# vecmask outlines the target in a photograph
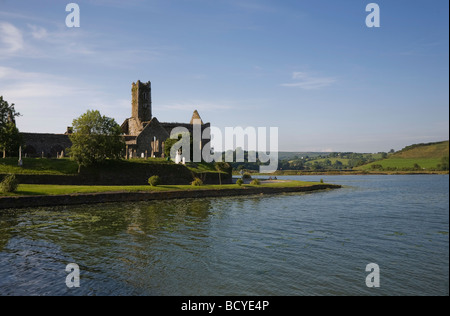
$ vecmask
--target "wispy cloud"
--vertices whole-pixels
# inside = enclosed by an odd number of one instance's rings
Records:
[[[35,39],[44,39],[48,37],[48,31],[43,27],[30,24],[28,24],[29,29],[30,27],[32,37]]]
[[[131,100],[117,98],[106,86],[87,84],[74,78],[40,72],[31,72],[13,68],[0,66],[0,93],[8,102],[16,104],[16,108],[23,116],[19,117],[18,122],[20,131],[53,132],[63,132],[66,126],[71,123],[72,119],[79,116],[88,109],[98,109],[105,115],[116,118],[127,116],[130,108]]]
[[[11,55],[24,48],[24,42],[22,32],[12,24],[5,22],[0,22],[0,55],[7,56]]]
[[[281,84],[281,86],[288,87],[296,87],[307,90],[313,90],[323,88],[331,85],[336,82],[336,79],[332,77],[316,77],[304,72],[293,72],[292,78],[295,82]]]
[[[195,109],[199,111],[205,111],[226,110],[231,109],[234,107],[228,104],[222,103],[217,103],[205,101],[194,100],[190,102],[176,102],[163,105],[159,106],[159,109],[164,110],[169,110],[186,111],[191,112]]]

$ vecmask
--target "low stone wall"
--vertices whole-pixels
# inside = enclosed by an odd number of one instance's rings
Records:
[[[320,185],[314,185],[306,187],[262,187],[223,189],[202,189],[179,191],[165,191],[143,192],[117,192],[95,193],[60,195],[38,196],[26,196],[0,197],[0,209],[48,206],[69,205],[98,203],[143,201],[176,199],[189,198],[198,198],[217,197],[272,194],[315,191],[319,190],[341,188],[339,185],[322,184]]]

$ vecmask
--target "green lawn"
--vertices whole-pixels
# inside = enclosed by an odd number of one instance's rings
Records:
[[[227,189],[241,189],[244,187],[301,187],[321,184],[317,182],[294,181],[284,182],[280,182],[274,183],[267,183],[257,186],[245,184],[240,187],[236,184],[220,185],[205,185],[201,186],[183,185],[161,185],[156,187],[152,187],[148,185],[136,186],[86,186],[64,185],[42,185],[20,184],[17,191],[14,193],[0,193],[0,196],[11,196],[34,195],[57,195],[66,194],[87,193],[110,192],[129,192],[152,191],[166,191],[189,190]]]
[[[68,158],[60,159],[34,158],[23,158],[23,167],[18,167],[18,158],[5,158],[0,160],[0,174],[6,174],[10,173],[17,174],[35,174],[58,175],[70,175],[77,174],[78,167],[76,163]]]
[[[420,168],[431,169],[436,169],[437,165],[441,163],[441,159],[437,158],[399,158],[391,157],[391,158],[374,162],[357,168],[355,169],[360,170],[372,170],[372,165],[382,165],[383,169],[392,168],[396,168],[400,170],[405,169],[413,169],[415,164],[419,164]]]
[[[58,159],[36,158],[23,158],[23,167],[18,167],[18,158],[6,158],[4,159],[0,159],[0,174],[20,174],[43,175],[76,175],[78,170],[78,166],[76,162],[68,158]],[[90,168],[83,168],[83,173],[89,173],[98,171],[100,169],[106,171],[114,171],[120,169],[124,170],[130,168],[136,168],[143,167],[146,165],[173,165],[174,163],[164,158],[150,158],[148,159],[135,159],[115,161],[108,160],[97,166],[94,166]],[[216,173],[217,171],[214,166],[214,164],[203,163],[187,163],[186,166],[188,169],[197,173],[211,172]]]

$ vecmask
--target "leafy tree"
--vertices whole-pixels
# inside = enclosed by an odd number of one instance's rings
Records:
[[[441,159],[440,169],[446,171],[450,170],[449,169],[449,156],[446,156]]]
[[[0,130],[0,148],[3,152],[3,158],[5,158],[7,153],[14,155],[18,152],[19,147],[23,145],[23,140],[22,136],[14,123],[8,121]]]
[[[191,133],[180,133],[176,139],[168,138],[165,140],[164,145],[165,143],[164,152],[165,157],[167,157],[174,158],[172,157],[171,156],[171,150],[173,146],[174,145],[184,137],[189,137],[190,144],[190,148],[189,149],[190,153],[189,158],[192,163],[193,159],[193,137]],[[182,148],[183,151],[187,149],[183,148]]]
[[[73,133],[69,136],[72,143],[70,150],[71,157],[78,163],[78,172],[80,172],[81,166],[88,166],[106,159],[120,159],[123,155],[125,147],[124,141],[121,135],[121,129],[114,119],[101,115],[99,111],[95,110],[89,110],[78,118],[73,120]]]
[[[339,170],[341,170],[343,168],[343,164],[340,160],[336,160],[334,164],[333,163],[333,168]]]
[[[9,105],[7,101],[3,99],[3,96],[0,96],[0,129],[5,124],[8,122],[14,122],[15,118],[16,117],[20,116],[20,113],[16,112],[14,106],[14,104]]]
[[[219,177],[219,181],[220,185],[222,184],[221,179],[221,173],[224,172],[230,172],[231,166],[226,162],[217,162],[214,164],[217,171],[218,171]]]
[[[23,145],[23,140],[20,133],[16,126],[15,121],[15,117],[20,116],[20,113],[16,112],[13,104],[9,105],[7,101],[0,95],[0,148],[3,152],[3,158],[5,158],[7,153],[13,153],[18,151],[19,146]]]

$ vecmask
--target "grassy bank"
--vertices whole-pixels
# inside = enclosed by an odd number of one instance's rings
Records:
[[[23,167],[18,167],[16,158],[8,158],[4,159],[0,159],[0,182],[5,174],[14,174],[18,176],[19,183],[28,184],[90,185],[146,185],[149,177],[156,175],[160,177],[163,184],[189,184],[197,177],[201,178],[204,182],[209,184],[230,181],[230,175],[225,172],[218,172],[213,163],[188,163],[185,165],[175,163],[162,158],[119,160],[108,160],[86,167],[81,167],[81,173],[78,175],[78,167],[76,163],[69,158],[57,159],[35,158],[25,158],[23,161]]]
[[[264,183],[261,185],[210,185],[197,187],[177,185],[152,187],[146,186],[125,186],[121,187],[113,186],[62,186],[24,185],[13,195],[0,196],[0,209],[13,209],[44,206],[60,206],[105,203],[134,202],[141,201],[168,200],[194,198],[194,199],[203,198],[232,197],[258,195],[268,195],[319,191],[340,188],[341,186],[337,185],[307,182],[300,182],[296,181],[284,182],[281,181],[276,183]]]
[[[18,159],[13,157],[14,158],[8,158],[0,159],[0,174],[10,174],[8,173],[17,174],[44,175],[73,175],[77,174],[78,167],[75,161],[73,161],[67,158],[59,159],[35,158],[23,158],[23,167],[18,167]]]
[[[184,191],[207,190],[239,190],[245,188],[263,187],[268,188],[280,188],[303,187],[311,186],[321,184],[316,182],[296,181],[291,181],[287,182],[281,181],[280,182],[268,183],[264,183],[260,185],[243,184],[241,187],[235,184],[219,185],[205,185],[201,186],[183,185],[162,185],[154,187],[148,185],[136,186],[82,186],[60,185],[35,185],[23,184],[19,185],[18,190],[14,193],[0,193],[0,196],[18,196],[41,195],[61,195],[87,193],[116,192],[150,192],[154,191],[158,192],[169,191]]]
[[[42,175],[76,175],[78,170],[78,166],[76,162],[68,158],[57,159],[37,158],[23,158],[23,167],[19,167],[17,158],[8,158],[0,159],[0,174],[19,174]],[[174,162],[161,158],[151,158],[146,160],[142,159],[119,160],[117,161],[109,160],[91,167],[86,168],[82,168],[82,173],[85,174],[98,173],[99,171],[108,172],[113,172],[118,170],[125,171],[129,169],[134,169],[151,165],[162,167],[169,165],[174,165]],[[217,172],[213,164],[203,163],[189,163],[185,165],[191,171],[200,173],[209,172],[217,173]]]

